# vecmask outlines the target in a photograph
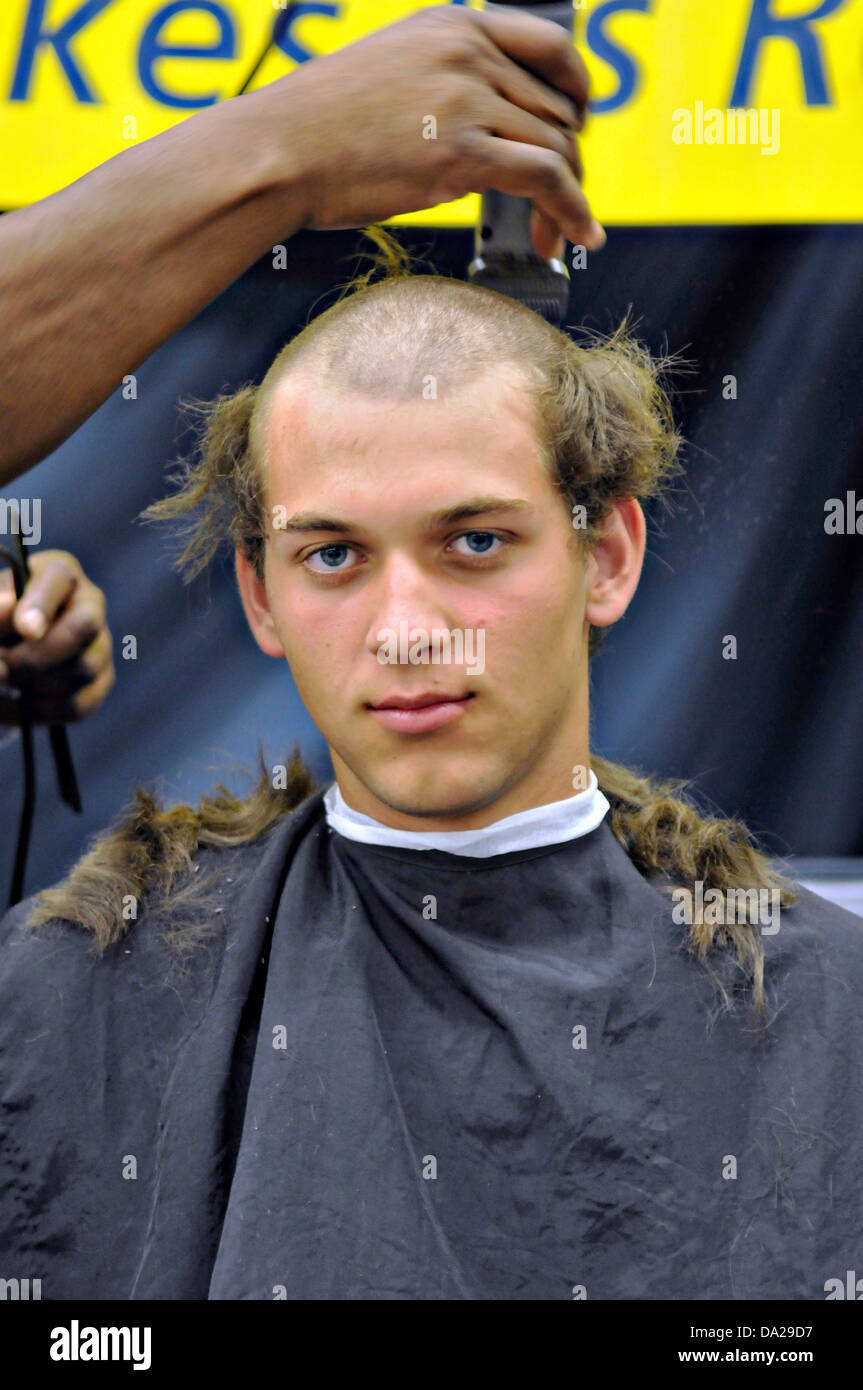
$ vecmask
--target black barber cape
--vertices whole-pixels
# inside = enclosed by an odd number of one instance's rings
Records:
[[[0,956],[3,1133],[0,1143],[0,1274],[41,1280],[44,1299],[821,1299],[863,1263],[863,921],[807,892],[764,943],[775,1019],[765,1037],[744,999],[733,1016],[718,1014],[716,984],[682,947],[687,928],[673,923],[671,899],[638,873],[606,823],[574,842],[475,859],[444,852],[366,846],[329,830],[318,791],[251,847],[199,852],[201,871],[219,870],[212,937],[179,968],[163,937],[167,919],[147,910],[100,960],[82,930],[60,922],[23,932],[28,903],[4,918]],[[712,957],[733,989],[730,955]]]

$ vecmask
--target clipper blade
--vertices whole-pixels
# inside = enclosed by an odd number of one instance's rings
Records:
[[[499,252],[479,257],[468,268],[468,279],[473,283],[516,299],[558,328],[563,326],[568,314],[570,282],[566,266],[559,260],[547,261],[538,256],[530,256],[509,252]]]

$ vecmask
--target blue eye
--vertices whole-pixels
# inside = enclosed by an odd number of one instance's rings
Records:
[[[314,558],[320,558],[324,567],[323,569],[312,569],[315,573],[337,572],[345,567],[337,562],[342,559],[350,552],[351,547],[343,543],[332,543],[310,553],[305,562],[307,564]]]
[[[503,544],[503,539],[490,532],[482,531],[473,531],[464,533],[455,539],[471,542],[479,540],[480,545],[471,548],[471,553],[477,555],[484,555],[490,553],[490,548],[493,543]]]

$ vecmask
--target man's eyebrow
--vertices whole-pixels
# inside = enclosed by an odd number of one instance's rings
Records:
[[[504,512],[511,513],[532,511],[531,503],[521,499],[491,496],[478,496],[467,499],[455,507],[441,509],[426,515],[422,520],[427,530],[433,530],[492,512]],[[311,512],[300,512],[293,515],[278,526],[278,530],[296,533],[301,532],[336,532],[347,535],[359,533],[362,528],[348,521]]]

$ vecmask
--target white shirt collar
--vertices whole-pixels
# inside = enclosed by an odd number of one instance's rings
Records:
[[[570,841],[589,833],[598,827],[610,808],[591,770],[588,787],[570,798],[530,808],[504,818],[482,828],[462,831],[417,832],[394,829],[349,807],[335,781],[324,795],[327,825],[346,838],[372,845],[419,849],[434,849],[475,858],[480,858]]]

